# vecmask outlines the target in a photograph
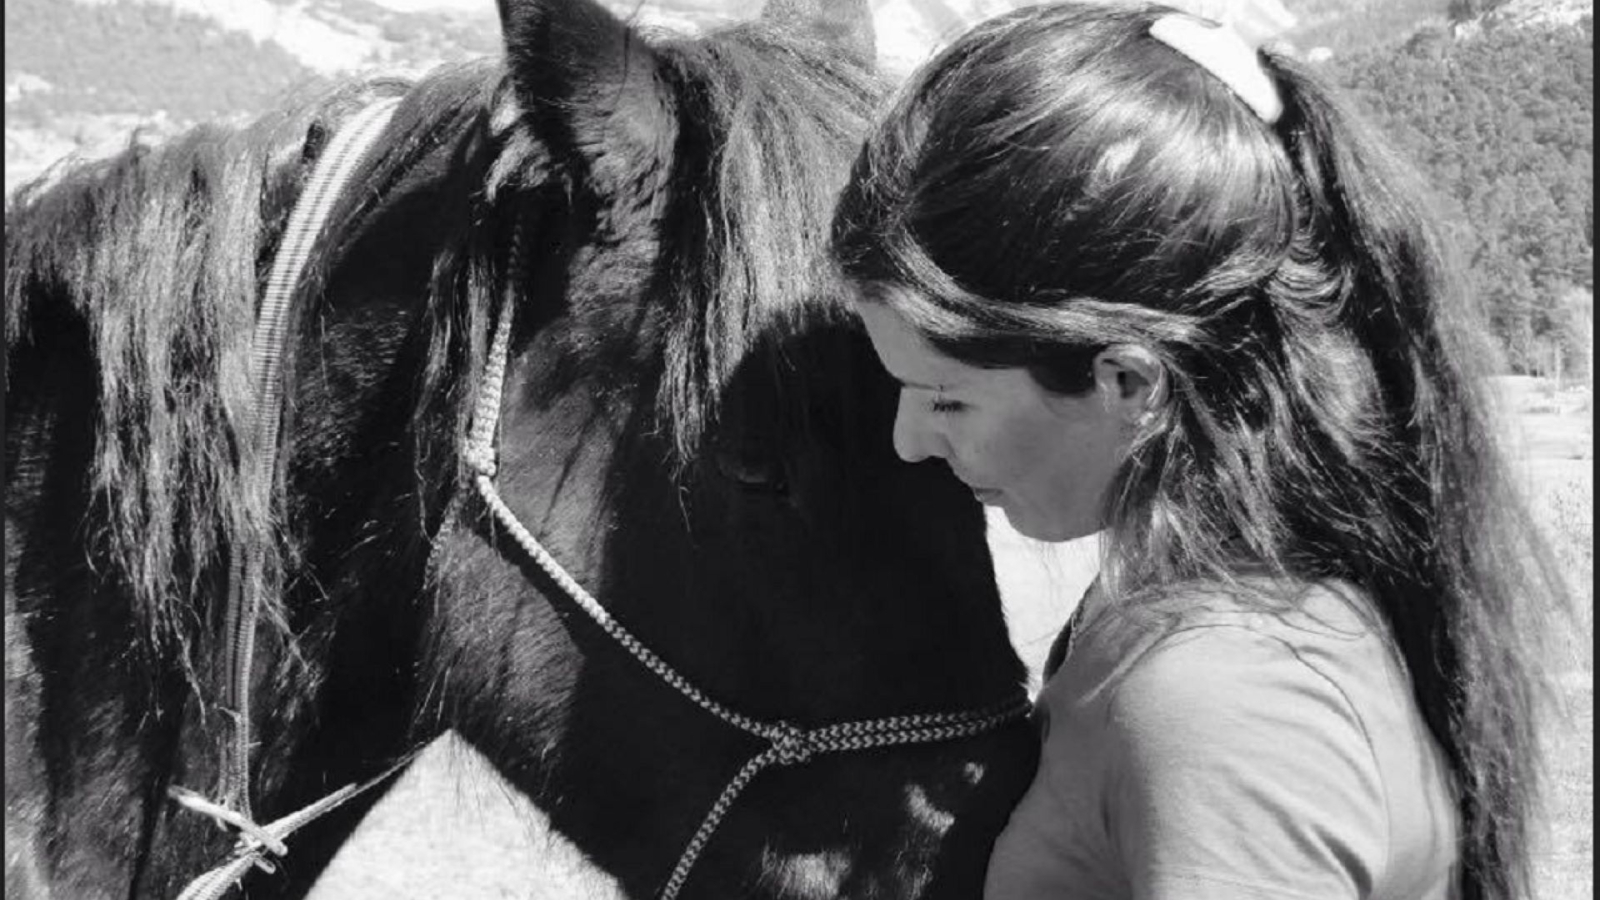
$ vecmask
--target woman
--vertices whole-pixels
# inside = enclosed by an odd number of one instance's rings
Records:
[[[861,154],[834,221],[834,249],[881,362],[903,385],[893,441],[906,461],[939,459],[1024,534],[1057,542],[1104,530],[1102,575],[1079,608],[1037,703],[1044,744],[1039,773],[993,850],[986,896],[1016,898],[1521,898],[1529,895],[1541,617],[1560,598],[1559,579],[1502,477],[1479,400],[1480,330],[1413,187],[1381,145],[1294,60],[1248,46],[1232,31],[1168,9],[1063,5],[1025,9],[977,27],[915,74]]]

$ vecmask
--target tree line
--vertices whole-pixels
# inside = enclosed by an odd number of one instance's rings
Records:
[[[1358,104],[1410,158],[1433,188],[1451,231],[1465,257],[1468,281],[1485,308],[1511,368],[1519,372],[1543,371],[1558,347],[1588,355],[1590,348],[1568,346],[1579,340],[1574,320],[1593,308],[1593,20],[1587,17],[1574,27],[1488,27],[1467,38],[1444,26],[1423,29],[1402,46],[1353,55],[1333,63],[1333,77],[1354,94]]]

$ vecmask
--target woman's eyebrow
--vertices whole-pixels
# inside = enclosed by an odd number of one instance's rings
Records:
[[[896,376],[891,376],[899,383],[903,386],[923,390],[937,392],[943,391],[948,389],[948,385],[940,385],[928,384],[907,379]]]

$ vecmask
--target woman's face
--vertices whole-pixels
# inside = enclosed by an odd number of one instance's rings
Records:
[[[1130,430],[1117,405],[1115,387],[1102,385],[1079,397],[1047,393],[1024,368],[986,369],[971,366],[939,353],[896,312],[882,302],[864,302],[858,307],[879,359],[901,386],[894,432],[896,454],[908,462],[941,458],[982,503],[1001,508],[1016,531],[1042,541],[1066,541],[1100,530],[1105,494],[1128,449]]]

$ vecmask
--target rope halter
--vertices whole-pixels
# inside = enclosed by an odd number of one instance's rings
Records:
[[[508,364],[515,296],[514,283],[508,283],[486,362],[486,369],[463,454],[475,485],[490,514],[522,550],[574,602],[616,642],[645,667],[685,697],[731,727],[767,740],[768,746],[747,761],[719,795],[686,846],[660,892],[660,900],[675,900],[710,838],[741,792],[758,774],[772,766],[799,766],[822,754],[858,751],[895,745],[940,742],[986,733],[1028,715],[1032,706],[1026,695],[986,708],[950,713],[920,714],[838,723],[807,730],[788,722],[767,723],[741,714],[706,695],[635,637],[561,566],[500,498],[495,482],[497,467],[494,445]],[[513,243],[513,254],[520,257],[523,236],[519,227]]]

